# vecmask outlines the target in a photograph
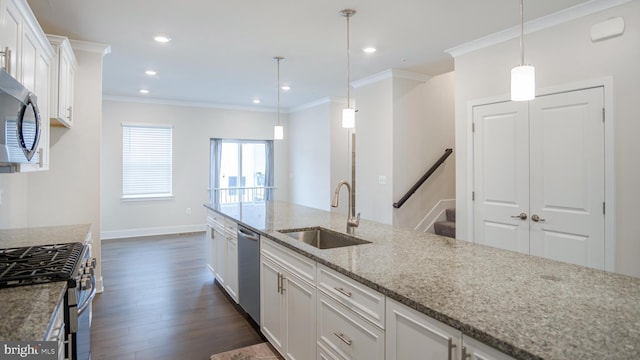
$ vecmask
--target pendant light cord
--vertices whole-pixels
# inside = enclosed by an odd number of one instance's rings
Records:
[[[279,127],[280,125],[280,61],[283,59],[279,57],[277,59],[277,121]]]
[[[350,25],[350,21],[351,14],[346,15],[347,23],[347,108],[350,108],[350,41],[349,37],[350,29],[349,23]]]
[[[525,65],[524,60],[524,13],[523,4],[524,0],[520,0],[520,12],[521,24],[520,39],[521,59],[521,65]]]

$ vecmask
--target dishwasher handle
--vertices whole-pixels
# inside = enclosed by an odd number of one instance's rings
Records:
[[[257,241],[259,240],[259,235],[253,232],[251,232],[245,229],[238,227],[238,233],[248,240]]]

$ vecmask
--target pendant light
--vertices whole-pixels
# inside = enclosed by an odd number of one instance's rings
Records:
[[[346,18],[347,22],[347,108],[343,109],[342,118],[342,128],[355,128],[355,109],[351,108],[350,97],[350,53],[349,30],[349,19],[356,14],[356,10],[352,9],[345,9],[340,11],[340,14]]]
[[[282,140],[284,137],[284,129],[280,122],[280,63],[285,57],[277,56],[273,58],[277,61],[277,125],[274,126],[274,140]]]
[[[520,0],[520,16],[521,20],[520,39],[521,62],[519,66],[512,68],[511,73],[511,101],[524,101],[533,100],[535,97],[535,68],[530,65],[525,65],[524,60],[524,17],[523,0]]]

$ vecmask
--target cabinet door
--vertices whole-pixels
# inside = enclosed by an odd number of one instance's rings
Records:
[[[286,358],[302,360],[314,358],[316,351],[315,321],[316,319],[316,291],[314,287],[287,272],[284,274],[285,278],[283,292],[285,299],[286,351]]]
[[[210,225],[208,220],[206,231],[205,246],[206,256],[206,260],[207,268],[215,275],[215,269],[214,265],[215,261],[215,251],[216,247],[215,240],[215,232],[212,226]]]
[[[387,321],[386,334],[386,360],[398,360],[422,358],[427,359],[452,359],[459,360],[460,347],[462,336],[460,332],[417,311],[388,298],[386,312]]]
[[[15,78],[19,80],[18,71],[18,67],[19,60],[18,56],[20,39],[22,31],[22,17],[12,1],[0,1],[1,12],[0,19],[3,21],[0,36],[0,51],[5,51],[7,48],[10,52],[10,56],[4,60],[4,66],[9,68],[9,73]]]
[[[216,231],[214,235],[216,237],[215,246],[216,244],[215,255],[215,262],[214,266],[216,281],[221,285],[225,286],[226,266],[226,260],[225,262],[226,254],[226,248],[227,242],[223,234],[217,231]]]
[[[238,255],[237,238],[233,237],[227,237],[226,258],[225,284],[225,288],[229,294],[237,303],[239,298],[238,287]]]
[[[515,359],[505,354],[486,345],[481,343],[474,339],[463,335],[463,350],[467,357],[467,358],[461,360],[515,360]]]
[[[274,346],[282,355],[284,348],[284,306],[283,297],[281,293],[281,268],[267,258],[261,255],[260,272],[261,282],[260,280],[261,331],[273,347]]]

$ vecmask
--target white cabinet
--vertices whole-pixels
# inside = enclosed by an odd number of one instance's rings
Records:
[[[372,360],[385,358],[385,338],[383,330],[344,306],[322,292],[318,292],[317,319],[318,346],[322,346],[326,350],[330,350],[329,354],[340,359],[363,359]]]
[[[64,303],[62,299],[57,305],[56,310],[53,315],[50,322],[49,328],[45,337],[44,341],[57,341],[57,348],[58,360],[65,360],[65,348],[66,346],[65,337],[64,308]]]
[[[466,359],[463,358],[462,360],[515,360],[515,359],[484,344],[479,342],[472,338],[463,335],[463,345],[462,352],[467,356]]]
[[[207,222],[207,246],[206,248],[207,266],[214,275],[216,280],[237,304],[239,298],[238,285],[238,266],[237,223],[213,211],[208,211]]]
[[[41,118],[40,139],[37,151],[30,162],[19,165],[18,172],[49,170],[49,93],[51,60],[53,56],[53,50],[27,4],[25,0],[0,0],[0,50],[2,57],[1,65],[16,79],[36,95]]]
[[[386,319],[387,324],[386,333],[386,360],[395,360],[410,359],[419,357],[428,359],[477,360],[512,360],[514,359],[469,337],[465,336],[459,331],[428,316],[396,301],[388,298],[387,302]]]
[[[50,116],[53,121],[51,126],[63,126],[68,128],[72,127],[74,118],[73,117],[74,88],[75,74],[77,63],[75,56],[68,40],[66,37],[51,35],[46,35],[55,50],[55,55],[53,59],[51,73],[51,87]]]
[[[315,262],[292,252],[269,240],[262,238],[261,255],[261,289],[260,293],[261,317],[261,330],[270,343],[287,359],[312,359],[316,357],[316,337],[314,327],[316,316],[316,289],[313,281],[315,272]]]
[[[23,17],[13,0],[0,0],[0,22],[1,26],[0,37],[0,52],[2,52],[2,67],[7,71],[15,78],[20,80],[18,73],[18,63],[19,45],[22,37],[23,21]]]

